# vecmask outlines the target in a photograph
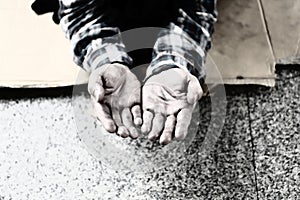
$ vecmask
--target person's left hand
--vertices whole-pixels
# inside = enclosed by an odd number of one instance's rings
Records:
[[[142,132],[148,134],[148,138],[152,141],[159,140],[160,143],[164,145],[170,143],[172,139],[182,140],[186,137],[188,129],[192,116],[193,110],[197,102],[202,96],[203,92],[199,82],[196,77],[189,73],[189,72],[179,68],[172,68],[151,76],[145,83],[142,90],[143,112],[143,119]]]

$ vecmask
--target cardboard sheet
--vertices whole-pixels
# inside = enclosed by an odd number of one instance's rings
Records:
[[[225,83],[230,84],[260,84],[270,86],[274,85],[274,74],[275,54],[278,58],[299,57],[299,20],[294,19],[299,17],[299,1],[288,0],[284,1],[276,0],[265,0],[261,2],[260,0],[219,0],[218,8],[219,12],[219,20],[216,26],[213,49],[210,51],[206,66],[208,74],[207,83],[213,83],[215,81],[216,71],[215,65],[220,72]],[[87,82],[87,74],[81,73],[83,75],[80,79],[76,81],[78,73],[81,69],[73,63],[71,55],[69,42],[65,37],[59,26],[55,25],[52,21],[50,15],[38,16],[31,10],[30,6],[31,2],[22,0],[13,0],[9,1],[1,1],[0,6],[0,21],[1,25],[0,40],[0,87],[50,87],[65,86]],[[280,19],[285,19],[280,27],[275,23]],[[283,9],[288,10],[288,13],[278,12]],[[263,17],[265,13],[268,17]],[[261,5],[265,6],[262,10]],[[271,43],[275,49],[272,49]],[[286,37],[282,36],[286,33]],[[290,23],[283,23],[286,21]]]
[[[266,21],[275,55],[277,63],[289,64],[290,63],[300,63],[300,0],[262,0],[265,16]]]
[[[51,15],[38,16],[30,9],[31,2],[22,0],[13,0],[11,1],[1,1],[0,6],[0,22],[1,26],[0,39],[0,86],[9,87],[51,87],[73,85],[79,69],[72,61],[69,42],[65,39],[64,35],[59,26],[55,25],[51,20]]]
[[[215,33],[213,37],[213,48],[210,53],[211,57],[218,67],[223,77],[224,82],[230,84],[260,84],[270,86],[274,86],[274,60],[271,48],[268,42],[268,38],[266,32],[262,19],[262,17],[258,2],[255,0],[244,1],[238,0],[218,0],[218,6],[219,16],[218,21],[215,27]],[[209,67],[210,63],[208,63],[207,69],[210,74]],[[209,77],[214,77],[211,73]]]

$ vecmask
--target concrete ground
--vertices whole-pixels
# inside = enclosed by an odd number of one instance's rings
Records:
[[[117,172],[102,165],[100,161],[89,154],[78,138],[74,115],[70,97],[47,97],[16,99],[0,99],[0,200],[49,199],[57,200],[84,199],[119,199],[123,200],[166,199],[261,199],[300,199],[300,70],[279,70],[277,74],[277,83],[275,88],[254,87],[249,90],[242,90],[231,87],[227,87],[227,111],[225,123],[221,136],[210,154],[201,154],[199,150],[201,143],[201,136],[210,121],[210,102],[207,97],[202,100],[200,132],[189,149],[185,159],[179,160],[170,167],[150,173],[144,174]]]

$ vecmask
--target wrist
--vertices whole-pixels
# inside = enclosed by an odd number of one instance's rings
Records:
[[[152,69],[148,71],[148,69],[152,66],[149,66],[146,73],[146,77],[145,77],[143,82],[145,82],[153,76],[161,73],[168,70],[177,68],[178,69],[179,67],[175,65],[171,65],[173,64],[169,65],[163,65],[159,67]]]
[[[144,80],[145,81],[149,79],[152,76],[166,70],[174,68],[179,68],[186,72],[186,73],[196,77],[201,85],[203,85],[205,81],[205,72],[203,67],[195,67],[195,64],[190,60],[192,59],[187,59],[179,55],[175,54],[161,54],[156,56],[156,57],[151,63],[147,69],[146,76]]]

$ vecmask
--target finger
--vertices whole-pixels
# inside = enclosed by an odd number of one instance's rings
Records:
[[[188,103],[193,105],[195,103],[200,99],[203,94],[203,91],[199,82],[196,77],[191,75],[187,90],[187,99]]]
[[[91,75],[90,79],[89,80],[88,86],[88,90],[90,94],[97,102],[101,101],[104,97],[105,93],[105,91],[103,87],[103,83],[100,75]]]
[[[108,132],[113,133],[116,131],[116,126],[110,114],[109,109],[108,107],[99,103],[95,101],[93,101],[95,112],[98,119],[99,120],[100,120],[103,126]]]
[[[112,108],[112,117],[115,123],[118,127],[120,126],[124,126],[123,125],[121,118],[120,113],[118,109]]]
[[[141,128],[141,130],[145,135],[145,133],[149,133],[151,129],[152,125],[153,113],[149,111],[145,110],[143,114],[143,124]]]
[[[136,105],[132,107],[131,111],[133,116],[134,122],[134,123],[136,126],[140,126],[142,124],[141,109],[140,105]]]
[[[129,133],[126,127],[124,126],[119,126],[117,131],[117,135],[122,136],[120,137],[127,138],[129,135]]]
[[[138,138],[138,132],[136,128],[135,127],[131,127],[130,129],[129,127],[129,133],[131,138],[134,139]]]
[[[148,139],[152,141],[154,141],[158,139],[161,134],[165,123],[165,119],[163,115],[160,113],[155,113],[155,115],[153,119],[152,126],[152,128],[148,136]]]
[[[178,114],[176,118],[175,136],[175,139],[178,140],[183,140],[186,136],[188,132],[188,128],[192,117],[192,110],[187,108],[183,108]]]
[[[128,137],[129,135],[127,128],[124,126],[122,122],[120,113],[118,109],[113,109],[112,112],[113,119],[115,123],[117,126],[117,135],[118,135],[124,138]]]
[[[160,138],[160,144],[165,145],[171,142],[172,138],[172,134],[175,127],[176,121],[176,119],[174,115],[171,115],[167,117],[165,124],[164,129]]]
[[[124,125],[127,129],[128,131],[129,129],[129,134],[133,139],[134,137],[134,139],[138,137],[137,131],[134,126],[133,123],[132,118],[133,118],[132,116],[129,108],[124,108],[122,112],[122,121]]]

